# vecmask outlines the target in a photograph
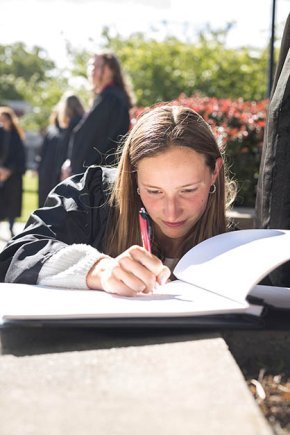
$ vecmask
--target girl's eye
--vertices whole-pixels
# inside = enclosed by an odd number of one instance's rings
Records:
[[[189,189],[185,189],[181,190],[181,193],[184,194],[188,194],[193,193],[197,191],[197,188],[191,188]]]
[[[157,195],[163,193],[159,190],[147,189],[147,193],[151,195]]]

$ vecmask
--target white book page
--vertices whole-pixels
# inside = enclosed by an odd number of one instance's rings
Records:
[[[271,271],[283,263],[290,259],[290,230],[251,229],[228,232],[206,240],[188,251],[176,266],[174,273],[177,278],[216,293],[240,302],[244,301],[250,289]]]
[[[177,280],[162,286],[152,295],[142,295],[135,297],[124,297],[108,294],[102,291],[57,289],[49,287],[20,284],[0,284],[0,313],[2,320],[31,319],[59,319],[72,318],[76,319],[93,318],[105,318],[112,317],[116,318],[141,317],[159,317],[176,316],[180,317],[237,312],[245,312],[250,305],[246,302],[242,304],[211,293]]]

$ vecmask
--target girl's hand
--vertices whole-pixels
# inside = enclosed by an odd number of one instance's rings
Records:
[[[67,159],[63,164],[61,168],[60,179],[62,181],[66,179],[67,178],[72,175],[71,167],[71,163],[69,159]]]
[[[103,290],[107,292],[127,296],[134,296],[140,293],[152,293],[156,283],[163,284],[167,281],[170,275],[170,269],[166,266],[155,256],[140,246],[132,246],[117,257],[116,258],[106,257],[99,259],[87,274],[87,284],[89,288]]]
[[[0,170],[0,181],[3,182],[4,182],[11,176],[12,172],[10,169],[3,167],[1,167]]]

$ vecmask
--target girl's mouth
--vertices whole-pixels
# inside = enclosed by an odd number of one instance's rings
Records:
[[[163,224],[168,227],[171,228],[176,228],[180,227],[184,225],[186,221],[184,220],[185,221],[171,222],[163,221]]]

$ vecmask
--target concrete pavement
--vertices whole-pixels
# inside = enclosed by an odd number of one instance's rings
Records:
[[[1,435],[63,435],[67,433],[71,435],[179,435],[207,435],[220,433],[224,435],[271,435],[272,432],[249,391],[240,371],[223,340],[216,335],[208,336],[198,333],[181,342],[160,343],[153,345],[139,345],[136,338],[131,346],[76,352],[68,352],[20,357],[5,354],[0,359],[0,409]]]

